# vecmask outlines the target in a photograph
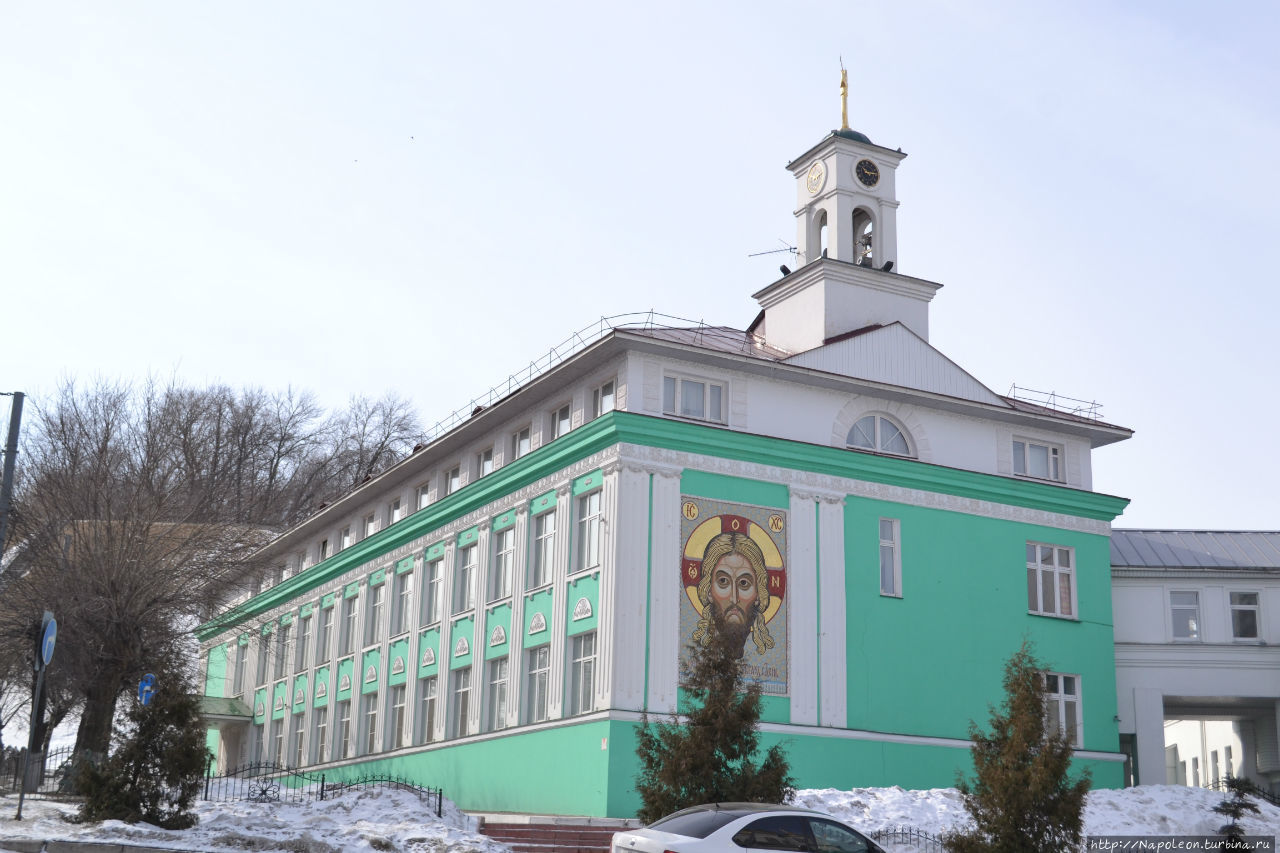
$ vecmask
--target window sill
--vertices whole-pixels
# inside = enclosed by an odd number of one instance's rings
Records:
[[[1076,615],[1066,615],[1029,610],[1027,615],[1032,615],[1040,617],[1064,621],[1080,622],[1080,618]]]
[[[524,594],[525,598],[527,599],[539,594],[552,590],[552,583],[549,581],[540,585],[527,589]]]
[[[892,593],[881,591],[880,596],[884,598],[903,599],[903,593]]]
[[[1013,472],[1012,476],[1020,480],[1024,480],[1032,482],[1057,485],[1067,485],[1065,479],[1042,478],[1027,474]]]
[[[663,416],[669,418],[682,421],[704,425],[726,428],[728,426],[727,422],[687,415],[682,415],[671,412],[662,412]]]

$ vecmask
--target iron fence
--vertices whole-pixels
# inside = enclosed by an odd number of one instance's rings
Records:
[[[324,773],[307,772],[270,762],[256,762],[232,769],[220,775],[206,774],[203,799],[214,802],[306,803],[330,799],[352,790],[394,789],[414,793],[429,807],[433,806],[437,818],[443,814],[443,789],[422,786],[407,778],[384,775],[371,775],[328,782]]]
[[[25,791],[27,795],[44,796],[71,795],[75,793],[74,782],[80,768],[87,764],[96,764],[97,760],[93,753],[85,751],[77,754],[72,746],[44,752],[32,752],[27,762]],[[12,793],[18,792],[22,786],[23,761],[27,751],[23,750],[6,750],[0,758],[0,791]]]
[[[1280,798],[1274,794],[1257,786],[1255,782],[1250,789],[1246,791],[1246,795],[1264,800],[1272,805],[1280,807]],[[1226,779],[1222,779],[1206,783],[1203,787],[1212,790],[1225,792],[1229,792],[1229,788]]]
[[[946,848],[941,837],[910,826],[895,826],[882,828],[869,834],[875,842],[910,846],[923,853],[945,853]]]

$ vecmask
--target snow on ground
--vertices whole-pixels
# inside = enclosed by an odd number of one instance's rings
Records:
[[[73,805],[28,799],[21,823],[9,819],[16,810],[16,796],[0,799],[0,839],[11,838],[108,841],[167,848],[177,851],[291,851],[295,853],[344,853],[348,851],[404,851],[408,853],[506,853],[507,848],[474,832],[474,821],[446,800],[443,819],[414,794],[390,790],[347,792],[331,800],[307,804],[199,803],[199,826],[181,832],[113,821],[81,825],[65,819],[76,811]],[[1090,794],[1084,818],[1087,835],[1210,835],[1224,822],[1211,808],[1223,799],[1223,793],[1181,786],[1145,786],[1120,790],[1096,790]],[[796,804],[825,811],[866,832],[894,826],[910,826],[937,835],[968,822],[958,794],[953,788],[915,791],[893,788],[804,790],[797,793]],[[1280,808],[1258,801],[1260,814],[1242,822],[1248,834],[1280,836]]]

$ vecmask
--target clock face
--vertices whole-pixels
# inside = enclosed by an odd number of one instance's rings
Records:
[[[871,160],[863,159],[856,163],[854,171],[856,176],[861,183],[868,187],[874,187],[879,181],[880,175],[878,167]]]
[[[816,161],[808,171],[806,181],[806,186],[810,195],[816,195],[822,188],[825,182],[826,173],[824,164],[820,161]]]

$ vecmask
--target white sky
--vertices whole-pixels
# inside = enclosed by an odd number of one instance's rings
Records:
[[[140,378],[152,372],[189,381],[313,389],[328,406],[391,389],[414,400],[430,424],[601,316],[647,309],[744,328],[758,309],[749,294],[774,280],[784,256],[746,257],[794,241],[794,181],[783,167],[839,124],[838,56],[850,70],[852,126],[909,155],[898,171],[900,272],[944,283],[931,310],[932,343],[999,393],[1019,385],[1102,402],[1105,419],[1137,430],[1134,439],[1095,452],[1095,489],[1133,499],[1119,526],[1277,529],[1274,389],[1277,234],[1280,6],[1271,3],[1073,2],[642,3],[230,3],[9,3],[0,22],[0,280],[4,298],[0,390],[24,390],[37,405],[62,376]]]

